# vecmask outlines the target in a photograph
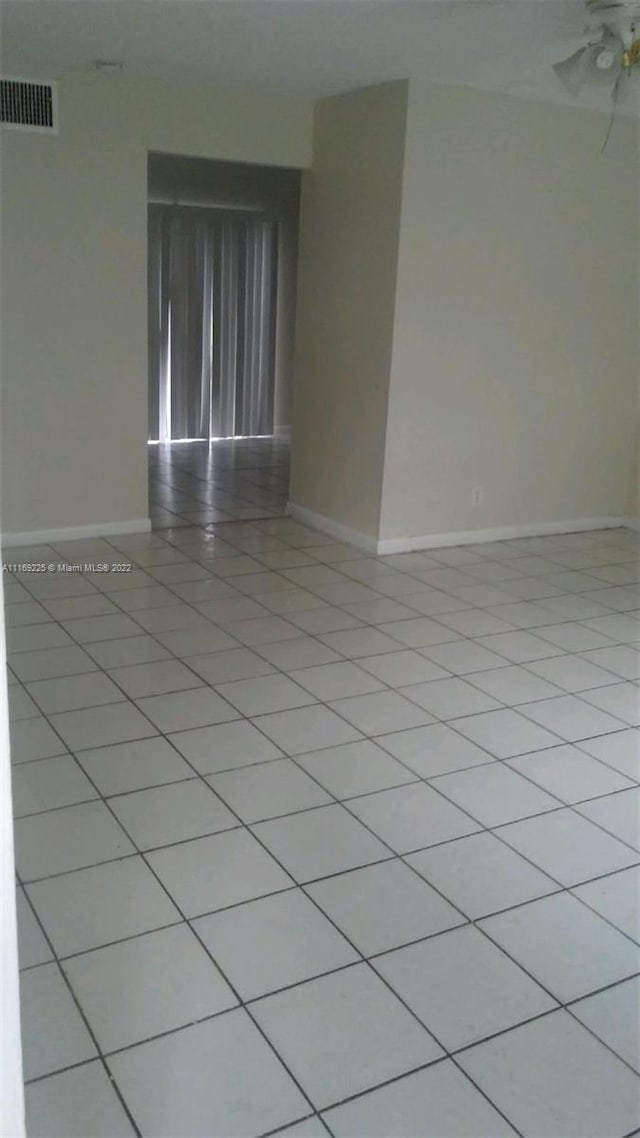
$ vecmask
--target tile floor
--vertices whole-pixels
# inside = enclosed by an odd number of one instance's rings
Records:
[[[131,564],[131,572],[6,573],[25,1071],[29,1138],[254,1138],[276,1132],[294,1138],[625,1138],[640,1127],[640,797],[638,535],[622,529],[373,558],[283,518],[179,525],[150,534],[9,552],[12,562]]]
[[[242,520],[272,517],[282,513],[286,502],[289,482],[288,443],[284,438],[275,436],[262,438],[244,438],[197,442],[149,445],[149,485],[151,517],[155,527],[204,525],[233,519]]]

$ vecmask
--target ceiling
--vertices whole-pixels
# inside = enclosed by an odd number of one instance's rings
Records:
[[[93,59],[121,60],[129,73],[318,97],[395,79],[411,78],[496,89],[535,98],[601,108],[610,105],[609,92],[589,91],[576,100],[566,95],[550,66],[586,43],[588,23],[584,0],[0,0],[0,23],[3,71],[10,72],[27,59],[52,68],[87,68]],[[623,84],[620,110],[633,111],[640,102],[640,81],[636,75]]]

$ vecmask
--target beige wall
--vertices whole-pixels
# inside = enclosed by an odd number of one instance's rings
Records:
[[[377,536],[380,508],[402,182],[407,84],[399,82],[324,100],[315,105],[313,170],[303,175],[301,204],[298,305],[294,389],[292,468],[290,498],[296,504],[372,536]]]
[[[638,250],[635,243],[638,183],[637,123],[619,117],[606,153],[601,152],[607,116],[477,91],[410,83],[392,371],[380,531],[382,539],[624,514],[632,476],[632,444],[637,422],[638,329]],[[484,487],[483,505],[472,507],[472,488]]]
[[[224,208],[241,208],[259,211],[278,222],[278,289],[276,319],[274,413],[275,429],[290,426],[297,281],[298,232],[300,193],[300,170],[152,154],[148,163],[148,192],[151,201],[184,202]]]
[[[58,137],[2,132],[2,307],[1,311],[2,457],[2,526],[5,533],[113,523],[147,516],[146,227],[148,151],[294,167],[309,166],[311,153],[311,105],[303,101],[150,80],[72,73],[59,77],[60,133]],[[19,73],[48,78],[57,76],[29,65]]]

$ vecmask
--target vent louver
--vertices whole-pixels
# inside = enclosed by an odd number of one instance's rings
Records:
[[[58,128],[57,115],[57,94],[55,84],[49,81],[39,81],[13,77],[1,77],[0,82],[0,125],[8,129],[57,133]]]

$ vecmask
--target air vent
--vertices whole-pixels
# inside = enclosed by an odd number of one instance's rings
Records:
[[[2,77],[0,81],[0,122],[3,128],[18,130],[57,133],[58,126],[56,85],[52,82],[31,80],[14,77]]]

